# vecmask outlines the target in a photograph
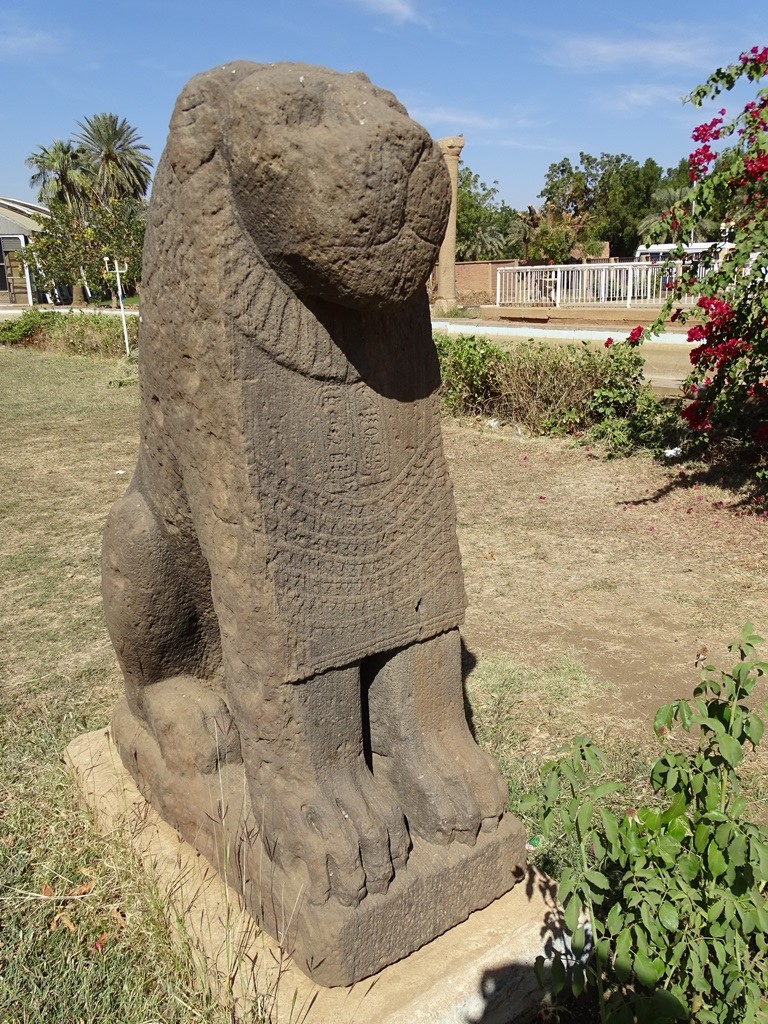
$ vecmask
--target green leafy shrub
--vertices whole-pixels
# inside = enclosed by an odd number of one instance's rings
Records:
[[[0,344],[11,345],[22,345],[40,347],[53,326],[53,321],[58,314],[33,308],[23,312],[20,316],[11,319],[0,321]]]
[[[643,375],[644,359],[636,349],[628,346],[612,346],[607,351],[607,357],[600,361],[600,382],[586,402],[586,415],[590,424],[588,430],[590,439],[605,444],[613,455],[627,455],[638,449],[656,449],[676,438],[680,428],[677,419],[677,403],[663,403],[657,397]]]
[[[490,415],[497,412],[502,398],[499,375],[505,354],[486,339],[472,335],[463,335],[454,336],[437,332],[434,337],[440,361],[442,382],[441,395],[444,406],[450,412],[457,415]]]
[[[748,624],[729,650],[739,658],[730,672],[718,672],[707,664],[691,700],[678,700],[659,709],[653,727],[668,748],[652,768],[650,782],[658,800],[652,805],[614,812],[621,784],[604,778],[604,754],[581,736],[562,759],[546,764],[541,771],[541,827],[544,837],[572,843],[577,852],[572,865],[562,872],[558,886],[571,952],[556,953],[548,983],[556,994],[569,987],[576,996],[593,987],[601,1021],[621,1023],[687,1020],[709,1024],[743,1024],[765,1020],[768,1009],[768,910],[765,893],[768,876],[768,829],[745,820],[746,802],[740,792],[738,769],[748,748],[755,749],[763,734],[763,720],[747,703],[768,666],[756,658],[756,646],[761,640]],[[684,736],[674,743],[674,728],[679,726]],[[543,979],[542,957],[536,966]]]
[[[598,351],[587,344],[560,346],[530,340],[503,351],[485,338],[469,335],[434,334],[441,365],[443,404],[453,415],[492,416],[503,422],[518,424],[533,433],[586,435],[616,454],[626,454],[639,448],[653,448],[662,445],[674,417],[659,401],[643,377],[643,359],[637,352],[622,345]]]
[[[18,344],[50,351],[80,355],[93,355],[118,358],[126,354],[121,319],[114,315],[77,312],[64,313],[29,309],[17,318],[0,322],[0,344]],[[129,340],[132,348],[136,347],[138,336],[138,317],[133,316],[126,318]]]
[[[60,316],[51,337],[57,350],[80,355],[96,355],[106,357],[121,357],[125,355],[125,345],[120,317],[106,314],[96,314],[77,312],[70,312]],[[138,335],[138,316],[126,317],[129,341],[132,347],[136,347]]]

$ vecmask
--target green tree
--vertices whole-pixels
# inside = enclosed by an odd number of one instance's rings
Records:
[[[540,214],[533,205],[529,205],[526,211],[511,211],[512,215],[507,222],[506,234],[511,258],[522,258],[527,264],[530,260],[531,250],[536,238],[537,230],[540,224]]]
[[[41,146],[26,159],[26,165],[33,170],[30,180],[30,187],[37,190],[38,198],[41,203],[64,203],[71,208],[83,205],[90,193],[90,177],[86,168],[82,149],[69,140],[54,140],[49,147]]]
[[[598,207],[595,212],[601,236],[610,243],[612,255],[628,257],[633,255],[642,240],[638,225],[651,207],[653,193],[658,186],[662,176],[662,169],[653,159],[646,159],[642,164],[631,158],[622,155],[608,160],[603,172]]]
[[[136,130],[127,121],[112,114],[97,114],[79,123],[80,134],[65,142],[57,140],[48,147],[41,146],[26,161],[33,170],[30,185],[38,190],[39,199],[50,207],[50,217],[40,218],[40,228],[27,253],[28,263],[33,273],[44,278],[49,292],[63,285],[72,287],[75,302],[83,301],[80,290],[84,284],[97,298],[114,293],[115,279],[106,272],[104,259],[117,260],[128,265],[122,280],[127,291],[134,287],[140,278],[145,214],[143,199],[148,189],[153,161]]]
[[[690,173],[690,165],[688,157],[683,157],[675,167],[667,169],[663,177],[662,184],[674,188],[690,188],[691,184]]]
[[[121,279],[124,291],[129,293],[135,290],[141,278],[142,258],[147,208],[145,202],[128,197],[109,201],[93,208],[90,214],[87,229],[95,250],[95,258],[90,267],[92,279],[99,282],[101,290],[115,298],[115,279],[113,273],[113,260],[121,264]],[[105,267],[105,259],[110,263]]]
[[[459,169],[457,217],[457,257],[466,260],[487,260],[517,258],[562,262],[570,258],[574,249],[592,253],[596,251],[596,240],[593,229],[594,218],[590,210],[579,210],[577,204],[562,201],[559,206],[550,202],[538,210],[532,205],[525,211],[516,211],[498,198],[498,182],[489,186],[463,164]]]
[[[148,190],[153,163],[146,145],[142,143],[136,129],[124,119],[110,113],[99,113],[85,119],[77,124],[81,131],[74,137],[83,154],[83,159],[94,184],[94,191],[101,201],[126,198],[141,199]]]
[[[46,290],[52,294],[64,284],[74,291],[85,284],[95,299],[115,298],[115,279],[103,262],[117,260],[126,267],[121,276],[124,291],[128,293],[135,289],[141,275],[141,260],[145,227],[145,205],[134,198],[112,199],[105,203],[93,203],[84,210],[70,206],[64,202],[53,202],[50,207],[50,216],[39,218],[40,229],[25,249],[25,255],[31,268],[44,277]],[[80,301],[79,295],[75,295],[75,301]]]
[[[545,185],[539,195],[551,209],[561,213],[577,214],[593,206],[594,183],[589,180],[587,171],[583,166],[574,167],[570,159],[566,157],[556,163],[550,164],[545,177]],[[582,153],[581,158],[582,164],[587,160],[592,161],[594,158]]]
[[[719,223],[710,218],[700,218],[685,236],[680,221],[672,213],[673,208],[680,208],[684,206],[689,210],[695,201],[695,192],[689,184],[676,187],[665,183],[659,186],[650,198],[655,210],[647,214],[639,224],[638,229],[642,240],[651,234],[656,242],[674,243],[683,242],[699,242],[717,239],[720,232]]]
[[[594,216],[588,211],[576,213],[556,209],[546,203],[538,213],[538,224],[531,243],[530,254],[535,261],[550,261],[560,264],[576,258],[587,256],[596,256],[601,248],[601,244],[594,231]]]
[[[581,152],[579,164],[575,168],[568,157],[550,165],[540,195],[553,213],[583,219],[588,217],[590,244],[608,240],[613,256],[629,256],[633,254],[639,241],[638,225],[649,210],[652,194],[662,178],[662,169],[655,161],[648,159],[642,164],[625,154],[615,155],[604,153],[599,157]],[[587,229],[582,227],[582,245],[587,242]]]
[[[42,277],[45,291],[54,296],[63,285],[73,289],[80,284],[84,270],[90,263],[90,244],[85,232],[81,214],[75,207],[57,199],[49,204],[50,216],[37,218],[40,226],[34,237],[24,250],[25,258],[30,269],[37,278]]]
[[[505,255],[506,241],[504,229],[509,209],[498,201],[498,181],[489,186],[463,164],[459,167],[457,205],[457,232],[456,255],[460,260],[478,260],[497,259]]]

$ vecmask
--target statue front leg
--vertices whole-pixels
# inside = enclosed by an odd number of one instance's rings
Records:
[[[478,747],[469,729],[464,709],[459,630],[455,629],[402,649],[381,659],[371,659],[372,678],[368,691],[369,714],[374,778],[385,780],[395,793],[412,832],[432,842],[445,843],[453,840],[473,844],[480,829],[494,829],[507,805],[508,790],[492,758]]]
[[[405,863],[409,842],[402,814],[386,790],[376,783],[365,760],[359,667],[353,666],[329,671],[298,683],[283,683],[273,688],[246,727],[241,725],[244,758],[255,819],[260,822],[267,855],[293,876],[306,870],[310,903],[323,903],[332,895],[344,905],[357,905],[366,894],[386,892],[397,868]]]

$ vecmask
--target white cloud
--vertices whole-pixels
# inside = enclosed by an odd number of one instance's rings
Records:
[[[510,137],[494,140],[494,145],[498,148],[503,148],[534,152],[553,152],[561,153],[563,150],[563,143],[561,139],[537,139],[531,136],[525,139],[515,138]]]
[[[681,105],[684,89],[661,85],[643,83],[638,85],[629,85],[624,88],[613,88],[610,92],[602,93],[597,96],[597,105],[607,110],[628,111],[658,106],[663,106],[669,109]]]
[[[7,59],[20,58],[42,54],[47,54],[57,51],[60,47],[59,41],[53,34],[37,29],[7,27],[0,36],[0,56]]]
[[[617,35],[581,35],[553,37],[548,42],[546,49],[539,50],[539,58],[544,63],[574,70],[596,71],[610,68],[635,67],[672,69],[677,70],[683,67],[701,68],[706,67],[714,60],[712,43],[702,36],[695,36],[689,30],[683,43],[672,34],[640,33],[625,37]]]
[[[428,107],[408,106],[410,116],[419,123],[431,125],[447,125],[459,133],[465,129],[486,130],[496,129],[501,125],[499,119],[465,109],[446,107]]]
[[[417,10],[415,4],[409,0],[355,0],[361,5],[375,12],[389,16],[399,23],[410,22],[424,24],[424,20]]]

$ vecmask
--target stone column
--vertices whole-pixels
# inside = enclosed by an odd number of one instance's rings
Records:
[[[435,313],[443,313],[456,305],[455,259],[456,251],[456,232],[458,167],[460,154],[464,144],[464,136],[454,136],[436,140],[446,161],[451,183],[451,203],[447,230],[440,250],[437,272],[437,295],[433,308]]]

